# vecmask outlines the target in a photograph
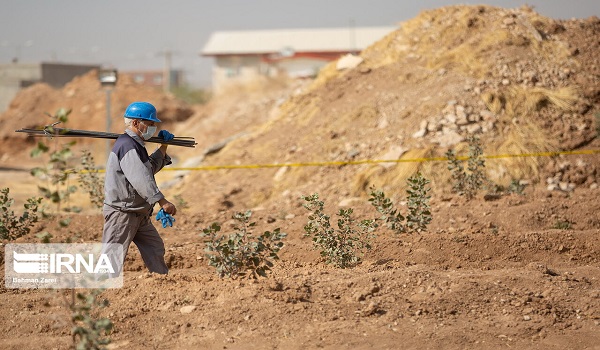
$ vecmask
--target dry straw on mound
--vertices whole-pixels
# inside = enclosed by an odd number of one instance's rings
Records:
[[[536,122],[535,114],[543,108],[551,107],[561,111],[571,111],[578,98],[577,91],[574,87],[561,88],[555,91],[543,88],[516,88],[509,88],[505,94],[492,97],[488,96],[484,99],[490,110],[499,113],[503,110],[503,120],[510,123],[499,142],[493,146],[498,154],[533,154],[556,151],[560,148],[556,140],[552,138],[543,131]],[[494,174],[495,180],[505,185],[512,179],[537,179],[539,175],[539,169],[547,159],[535,157],[516,157],[512,158],[488,160],[489,167],[497,170]]]
[[[425,149],[413,149],[405,153],[398,159],[398,163],[391,167],[379,165],[370,165],[364,170],[357,173],[352,184],[352,191],[355,196],[363,196],[367,195],[369,187],[373,185],[377,188],[381,188],[392,193],[402,193],[406,188],[406,179],[413,175],[419,171],[423,173],[425,177],[431,179],[438,176],[432,171],[435,166],[431,163],[423,163],[415,160],[432,157],[433,155],[433,147]]]

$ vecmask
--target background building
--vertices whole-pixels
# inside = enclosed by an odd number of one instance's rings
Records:
[[[321,67],[347,53],[357,53],[385,36],[397,28],[393,27],[351,27],[349,28],[308,29],[265,30],[245,31],[221,31],[213,33],[202,50],[201,55],[215,58],[212,74],[212,80],[213,90],[218,93],[231,84],[248,82],[260,75],[275,76],[282,73],[292,77],[302,78],[315,76]]]
[[[164,90],[169,90],[172,88],[178,87],[183,85],[183,72],[180,70],[170,70],[168,76],[169,76],[168,85],[165,85],[165,70],[140,70],[138,71],[126,71],[118,73],[124,76],[130,76],[133,81],[139,84],[160,88]]]
[[[13,99],[21,89],[38,82],[42,82],[56,88],[60,88],[77,76],[84,74],[94,69],[98,69],[101,67],[97,65],[63,64],[61,63],[37,63],[33,64],[23,63],[0,64],[0,113],[6,110]]]

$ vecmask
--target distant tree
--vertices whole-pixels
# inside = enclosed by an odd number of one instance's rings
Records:
[[[210,100],[212,96],[212,91],[205,89],[196,89],[186,85],[185,86],[175,87],[171,91],[176,97],[190,104],[205,104]]]

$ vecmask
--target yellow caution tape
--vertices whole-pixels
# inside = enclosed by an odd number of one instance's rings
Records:
[[[279,168],[282,167],[296,167],[319,166],[331,166],[354,165],[368,164],[391,163],[429,162],[436,161],[448,161],[448,157],[432,157],[430,158],[417,158],[389,160],[372,160],[340,161],[318,162],[292,163],[253,164],[239,165],[220,165],[193,167],[175,167],[163,168],[163,171],[187,171],[210,170],[235,169]],[[545,152],[531,153],[494,155],[482,156],[482,158],[491,159],[526,157],[550,157],[562,155],[599,154],[600,150],[579,150],[575,151]],[[457,156],[457,160],[468,160],[468,156]]]
[[[307,162],[301,163],[284,163],[233,165],[214,165],[194,167],[172,167],[164,168],[160,171],[197,171],[212,170],[235,169],[250,169],[269,168],[292,167],[327,166],[357,165],[366,164],[395,163],[429,162],[438,161],[448,161],[448,157],[431,157],[429,158],[416,158],[406,159],[384,160],[372,160],[368,159],[364,160],[348,161]],[[491,155],[483,156],[480,158],[491,159],[513,158],[528,157],[552,157],[562,155],[587,155],[600,153],[600,150],[576,150],[574,151],[540,152],[534,153],[510,154]],[[456,159],[461,160],[468,160],[468,156],[457,156]],[[79,173],[85,173],[89,171],[79,171]],[[104,172],[104,170],[98,170],[98,172]]]

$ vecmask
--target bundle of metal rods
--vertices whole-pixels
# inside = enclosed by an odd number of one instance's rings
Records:
[[[55,127],[53,126],[46,126],[42,129],[32,129],[26,128],[15,131],[26,133],[30,136],[41,137],[39,136],[54,137],[78,137],[89,138],[112,139],[117,139],[121,134],[112,133],[95,131],[79,130]],[[164,144],[176,146],[189,147],[195,147],[196,143],[193,137],[174,137],[172,140],[168,141],[158,137],[151,137],[147,142]]]

